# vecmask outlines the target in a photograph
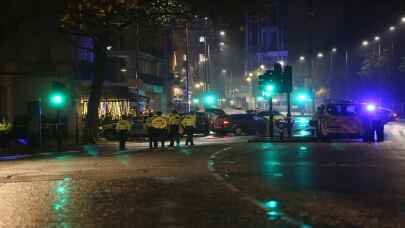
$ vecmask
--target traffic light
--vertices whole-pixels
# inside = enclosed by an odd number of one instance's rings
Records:
[[[209,105],[211,105],[215,102],[215,98],[211,95],[209,95],[205,97],[205,103]]]
[[[304,102],[308,99],[306,94],[300,94],[298,97],[298,101],[303,102]]]
[[[291,93],[292,91],[292,67],[290,66],[286,66],[283,72],[283,70],[282,65],[278,63],[274,65],[274,69],[272,71],[268,71],[264,74],[260,76],[259,77],[258,82],[259,86],[259,90],[263,92],[282,93]]]
[[[217,105],[218,100],[218,96],[213,93],[208,93],[204,95],[203,98],[204,105],[209,106],[213,106]]]
[[[300,91],[294,92],[294,95],[293,95],[295,103],[301,105],[305,104],[306,103],[311,101],[312,99],[310,93],[306,92],[308,91],[302,90]]]
[[[49,95],[49,102],[52,108],[53,107],[59,109],[64,107],[66,105],[67,101],[67,92],[65,87],[62,83],[56,82],[55,81],[52,85],[52,90],[50,94]]]
[[[292,83],[293,85],[292,76],[292,67],[290,66],[286,66],[283,75],[283,92],[288,93],[292,93],[293,88]]]

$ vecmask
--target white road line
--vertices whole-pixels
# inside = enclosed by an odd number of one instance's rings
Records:
[[[211,173],[212,176],[218,181],[224,182],[225,186],[228,190],[232,192],[241,194],[240,199],[245,201],[255,206],[267,214],[269,211],[262,202],[245,193],[241,192],[239,188],[238,188],[234,185],[230,183],[226,182],[225,178],[218,174],[214,166],[215,164],[215,158],[220,154],[233,148],[231,147],[227,147],[227,148],[219,150],[211,155],[208,161],[208,168]],[[296,219],[292,217],[281,212],[280,215],[280,219],[292,225],[301,227],[310,228],[311,226],[304,223],[298,219]]]

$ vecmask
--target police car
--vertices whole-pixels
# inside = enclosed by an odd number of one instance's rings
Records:
[[[357,103],[349,102],[339,102],[337,103],[329,103],[319,107],[310,124],[314,127],[317,137],[325,141],[336,138],[361,138],[365,141],[374,141],[374,136],[377,135],[377,141],[384,141],[384,124],[386,124],[385,118],[380,111],[379,107],[374,104]]]

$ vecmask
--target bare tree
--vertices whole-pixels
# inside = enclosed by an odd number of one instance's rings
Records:
[[[91,85],[86,122],[86,138],[91,142],[96,134],[98,115],[98,111],[100,100],[102,86],[105,80],[105,76],[107,61],[107,48],[117,36],[124,30],[136,24],[145,24],[164,25],[172,23],[183,16],[187,9],[182,3],[176,0],[152,0],[148,1],[140,0],[66,0],[65,11],[61,21],[61,29],[66,32],[72,43],[78,48],[85,49],[94,53],[94,77]],[[79,41],[84,37],[92,40],[92,47],[82,46]]]

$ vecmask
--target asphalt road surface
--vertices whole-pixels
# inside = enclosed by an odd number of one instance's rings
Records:
[[[10,157],[0,162],[0,227],[229,227],[405,227],[405,124],[393,123],[386,127],[387,141],[380,144],[368,144],[357,141],[340,141],[328,143],[246,143],[252,137],[216,137],[212,136],[196,139],[197,147],[182,147],[176,150],[145,150],[146,143],[128,143],[129,152],[116,152],[116,144],[106,142],[101,149],[86,146],[85,153],[52,153],[21,159]],[[208,169],[208,163],[215,168],[218,179],[212,176],[212,170]]]
[[[238,194],[230,192],[222,182],[216,180],[209,172],[207,162],[211,154],[226,147],[224,141],[247,141],[247,137],[229,138],[206,137],[195,141],[205,146],[185,147],[174,150],[143,150],[135,144],[129,145],[131,152],[100,151],[92,147],[87,147],[85,153],[46,154],[15,161],[18,157],[11,157],[0,163],[0,227],[140,227],[270,227],[278,222],[266,220],[265,213],[254,206],[242,200]]]
[[[281,144],[261,143],[233,146],[232,150],[217,156],[216,163],[217,172],[242,191],[259,200],[268,210],[268,215],[273,219],[292,219],[302,224],[308,224],[318,227],[330,226],[337,227],[405,227],[405,125],[401,123],[393,123],[386,126],[387,141],[383,143],[364,143],[357,141],[337,141],[329,143],[297,143]]]

